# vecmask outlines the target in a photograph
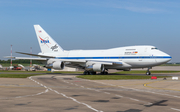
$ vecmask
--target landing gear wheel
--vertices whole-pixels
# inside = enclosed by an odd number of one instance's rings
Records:
[[[87,71],[87,75],[91,75],[91,72]]]
[[[151,75],[151,72],[149,71],[145,73],[147,74],[145,75]]]
[[[97,73],[93,71],[84,71],[84,73],[82,74],[87,75],[95,75]]]
[[[101,72],[102,75],[104,75],[104,72]]]
[[[148,70],[152,69],[152,67],[148,67],[146,74],[147,75],[151,75],[151,72]]]
[[[85,72],[82,74],[87,75],[89,74],[88,71],[83,71]]]
[[[101,73],[101,74],[106,75],[109,73],[104,71],[102,72]]]
[[[93,71],[88,73],[90,73],[90,75],[95,75],[97,73]]]

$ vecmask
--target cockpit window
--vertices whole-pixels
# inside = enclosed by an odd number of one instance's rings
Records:
[[[153,50],[157,49],[159,48],[150,48]]]

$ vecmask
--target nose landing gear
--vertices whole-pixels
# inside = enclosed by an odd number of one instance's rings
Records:
[[[151,75],[151,72],[149,70],[153,68],[149,67],[147,70],[146,75]]]
[[[151,75],[151,73],[152,72],[148,71],[147,70],[146,75]]]

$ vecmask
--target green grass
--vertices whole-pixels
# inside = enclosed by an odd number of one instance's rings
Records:
[[[31,72],[38,73],[45,73],[49,71],[27,71],[15,70],[0,70],[0,72],[10,72],[23,73],[33,73]]]
[[[60,71],[52,72],[48,71],[47,73],[53,73],[51,74],[55,73],[56,75],[56,73],[67,74],[83,74],[83,72],[79,71]]]
[[[59,73],[62,74],[60,73],[65,74],[81,74],[84,72],[78,71],[57,71],[53,72],[49,71],[28,71],[14,70],[0,70],[1,73],[13,72],[18,73],[49,73],[54,74],[52,73],[56,74]]]
[[[86,75],[76,76],[79,78],[84,78],[94,80],[112,80],[129,79],[149,79],[152,77],[150,76],[145,76],[147,75],[142,76],[130,75],[122,75],[125,74],[144,74],[147,72],[145,71],[122,71],[120,72],[112,73],[112,75]],[[26,78],[32,76],[40,75],[51,74],[83,74],[83,72],[65,71],[59,71],[55,72],[47,71],[23,71],[13,70],[15,71],[10,70],[8,71],[0,71],[0,78]],[[180,72],[180,71],[151,71],[152,75],[154,73],[175,73]],[[162,78],[165,76],[158,76],[158,78]],[[113,75],[115,74],[123,74],[121,75]],[[12,74],[12,73],[16,73],[17,74]],[[18,74],[19,73],[21,74]]]
[[[17,72],[22,73],[53,73],[51,74],[56,73],[71,74],[83,74],[83,72],[81,71],[57,71],[53,72],[49,71],[28,71],[14,70],[0,70],[0,72],[14,72],[19,73]],[[148,71],[140,70],[134,70],[132,71],[123,71],[112,73],[113,74],[144,74]],[[176,73],[180,72],[180,71],[151,71],[151,73]]]
[[[152,77],[150,76],[142,76],[128,75],[80,75],[82,76],[77,76],[77,78],[80,78],[94,80],[120,80],[135,79],[149,79]],[[157,76],[157,78],[163,78],[166,76]]]
[[[161,64],[163,65],[159,65],[162,66],[180,66],[180,64]]]
[[[43,74],[0,74],[0,78],[26,78],[32,76],[41,75],[45,75]]]
[[[148,71],[138,70],[134,70],[132,71],[124,71],[116,72],[113,74],[144,74]],[[180,72],[180,71],[149,71],[153,74],[154,73],[176,73]]]
[[[26,78],[32,76],[42,75],[51,74],[81,74],[84,72],[79,72],[65,71],[52,72],[50,71],[21,71],[15,70],[11,70],[9,71],[0,71],[0,78]],[[38,73],[36,74],[34,74],[34,73]],[[16,74],[11,74],[14,73]],[[32,75],[31,73],[32,73],[33,73]],[[21,74],[18,74],[19,73]]]

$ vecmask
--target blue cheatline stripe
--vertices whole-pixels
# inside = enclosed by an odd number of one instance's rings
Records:
[[[169,59],[173,58],[169,56],[127,56],[129,57],[123,56],[125,57],[56,57],[56,59],[141,59],[139,58],[144,59],[150,59],[154,58],[152,59],[156,58],[161,59],[161,58],[165,59],[163,58],[168,59],[169,57]]]

